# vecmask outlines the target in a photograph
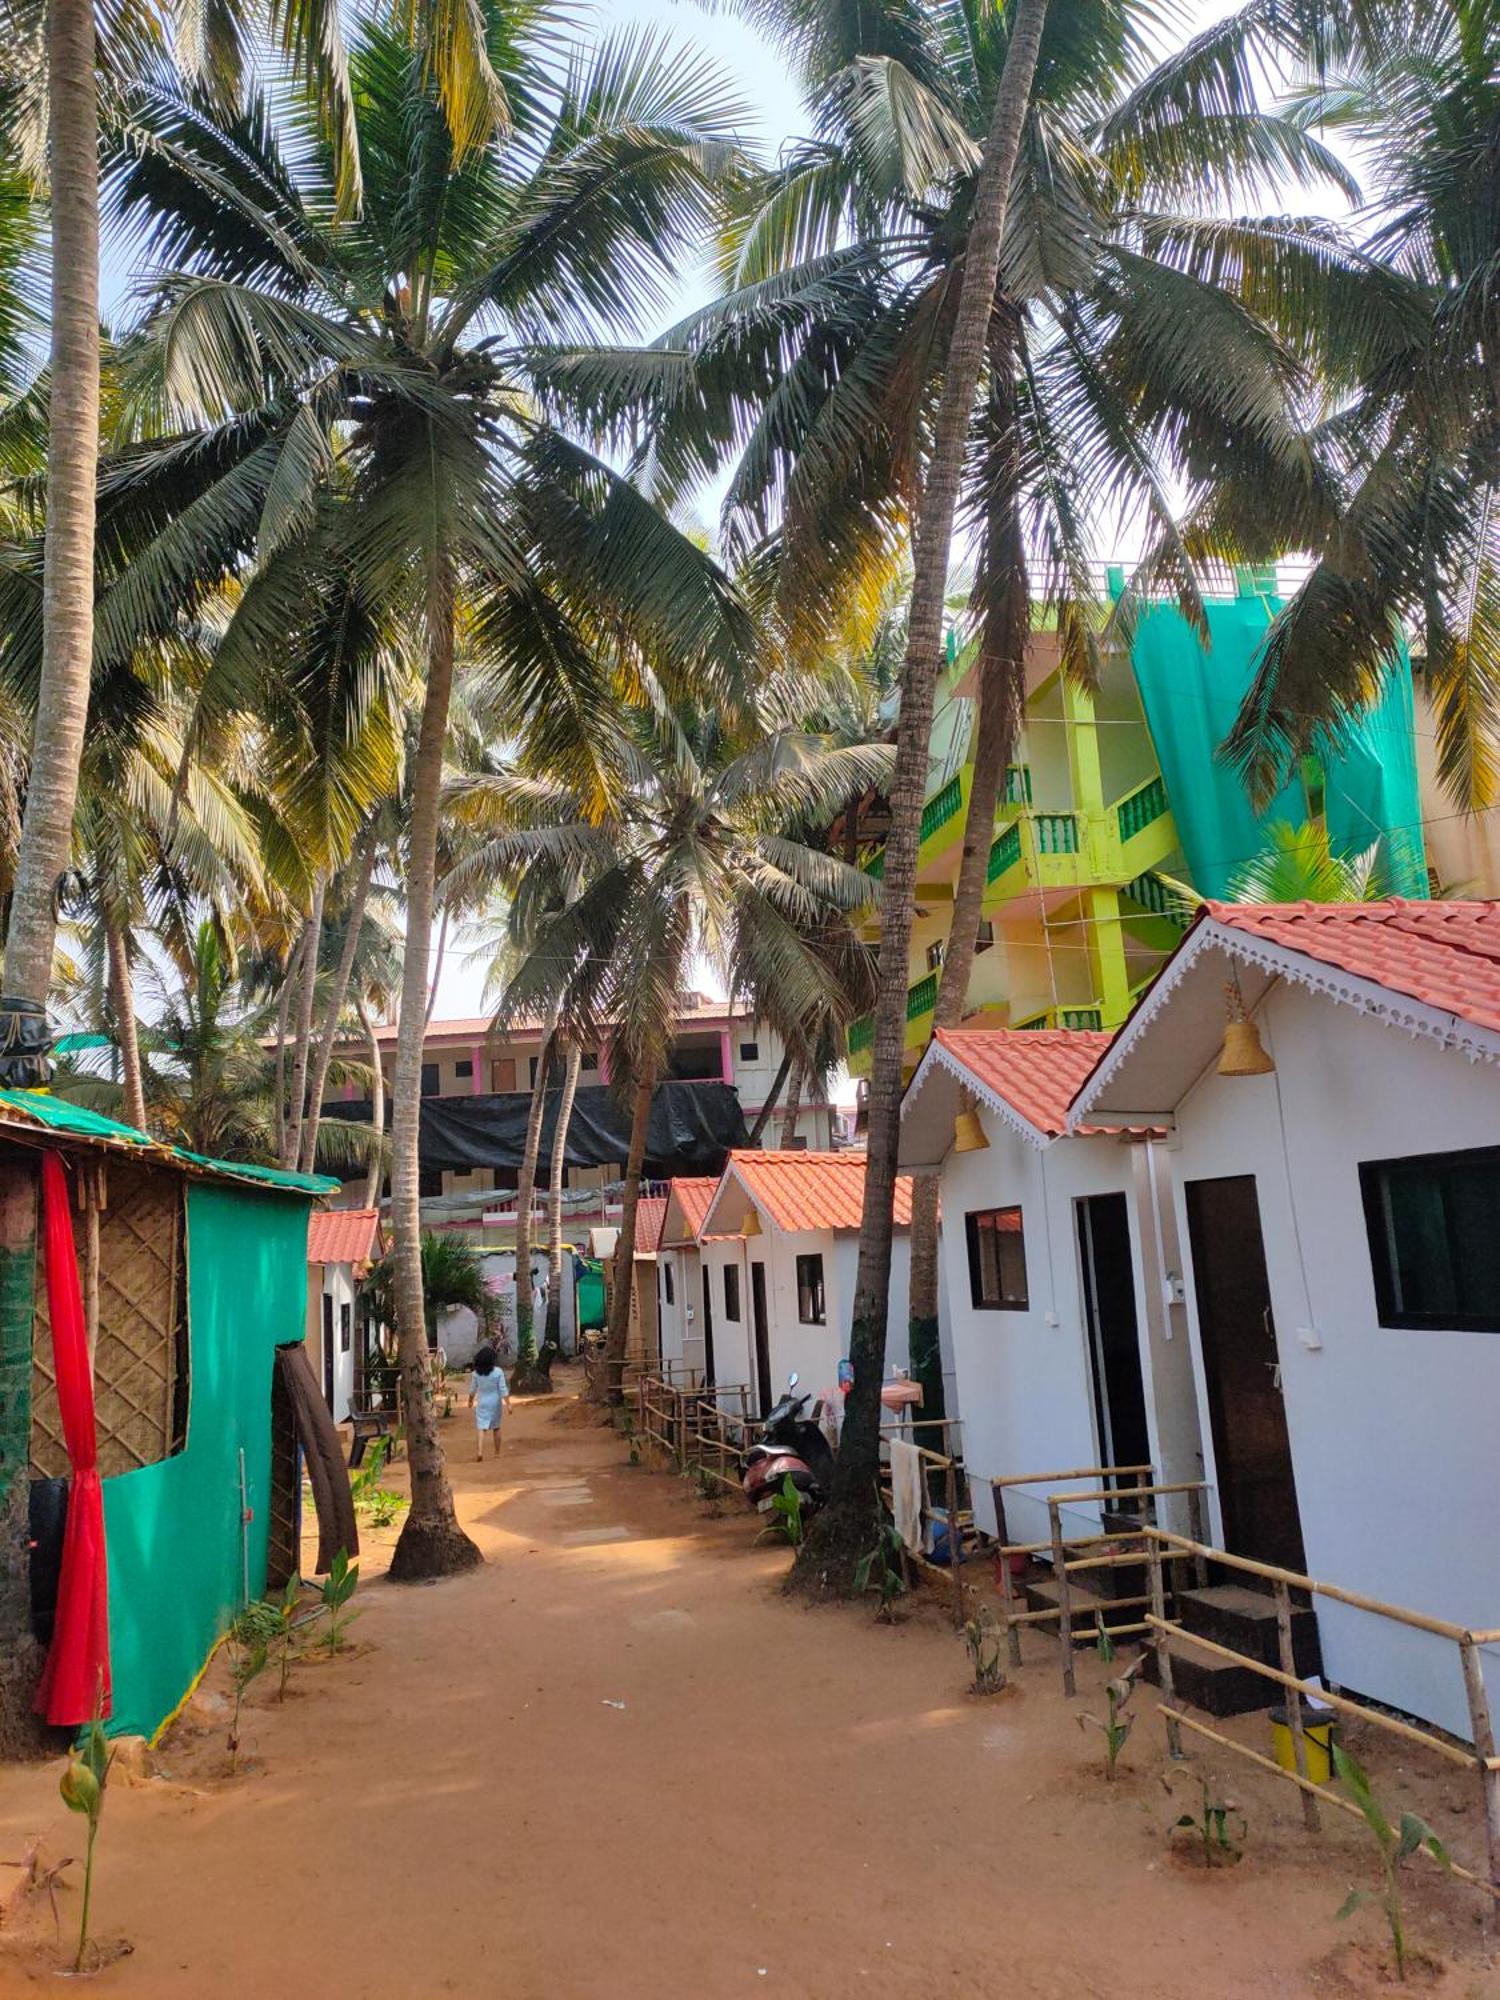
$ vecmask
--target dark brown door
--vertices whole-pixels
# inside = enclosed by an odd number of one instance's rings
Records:
[[[1187,1182],[1185,1190],[1202,1350],[1225,1544],[1229,1552],[1302,1572],[1304,1555],[1255,1182],[1253,1175]]]
[[[1076,1207],[1085,1318],[1088,1337],[1100,1464],[1125,1466],[1150,1464],[1150,1446],[1139,1342],[1127,1198],[1122,1192],[1079,1199]],[[1117,1484],[1139,1484],[1138,1477],[1128,1476]]]
[[[704,1325],[704,1370],[706,1383],[712,1387],[716,1381],[714,1352],[711,1275],[705,1264],[701,1272]]]
[[[758,1395],[762,1415],[770,1410],[773,1402],[770,1361],[765,1266],[763,1262],[752,1262],[750,1268],[753,1324]]]
[[[324,1292],[322,1299],[322,1387],[325,1400],[331,1413],[334,1407],[335,1361],[334,1332],[334,1300],[331,1294]]]

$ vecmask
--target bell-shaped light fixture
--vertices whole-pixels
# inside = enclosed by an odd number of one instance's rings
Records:
[[[970,1093],[965,1090],[960,1109],[955,1119],[953,1149],[958,1154],[988,1149],[990,1143],[985,1133],[974,1099]]]
[[[1228,1015],[1217,1073],[1226,1077],[1242,1077],[1269,1074],[1275,1071],[1275,1061],[1262,1045],[1257,1025],[1246,1016],[1243,999],[1236,980],[1225,987]]]
[[[758,1237],[762,1234],[762,1227],[757,1209],[751,1207],[746,1213],[742,1223],[740,1233],[742,1237],[747,1239]]]

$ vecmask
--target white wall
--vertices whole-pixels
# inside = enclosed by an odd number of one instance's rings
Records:
[[[309,1265],[308,1357],[316,1380],[327,1398],[328,1390],[323,1367],[323,1298],[332,1298],[333,1328],[333,1377],[331,1409],[336,1424],[347,1418],[354,1385],[355,1350],[360,1337],[353,1270],[348,1264]],[[349,1307],[349,1350],[342,1349],[341,1309],[344,1304]]]
[[[679,1371],[694,1371],[702,1378],[706,1362],[704,1334],[701,1262],[697,1248],[690,1246],[658,1251],[657,1260],[662,1364],[674,1364]],[[671,1271],[673,1300],[668,1304],[664,1273]],[[721,1291],[714,1301],[717,1314]]]
[[[701,1247],[702,1266],[710,1273],[714,1340],[716,1382],[727,1390],[748,1384],[752,1411],[756,1401],[750,1290],[746,1259],[746,1243],[737,1236],[706,1240]],[[740,1272],[740,1320],[736,1323],[726,1319],[724,1304],[724,1267],[732,1262]],[[724,1407],[738,1412],[741,1403],[737,1395],[723,1395],[719,1400]],[[701,1277],[698,1284],[698,1303],[701,1313]]]
[[[946,1157],[942,1171],[942,1258],[946,1281],[965,1457],[976,1521],[989,1532],[996,1530],[990,1478],[1103,1463],[1096,1431],[1074,1201],[1095,1194],[1132,1191],[1132,1148],[1111,1138],[1074,1138],[1038,1149],[987,1109],[980,1112],[990,1148]],[[965,1218],[972,1211],[1021,1205],[1029,1300],[1027,1310],[976,1309],[972,1303]],[[1006,1529],[1012,1539],[1043,1540],[1049,1531],[1043,1490],[1021,1489],[1006,1494]],[[1143,1289],[1140,1220],[1134,1199],[1128,1200],[1138,1327],[1149,1328],[1154,1308]],[[1163,1463],[1148,1377],[1147,1412],[1155,1464]],[[1076,1522],[1097,1522],[1097,1509],[1080,1507]],[[1185,1476],[1196,1477],[1196,1460]]]
[[[513,1348],[515,1327],[514,1250],[484,1252],[483,1265],[486,1279],[497,1300],[505,1330],[505,1342]],[[480,1340],[476,1315],[466,1307],[442,1314],[437,1335],[452,1367],[467,1367]],[[571,1253],[563,1251],[561,1303],[561,1344],[563,1354],[572,1354],[576,1346],[575,1299]],[[548,1279],[548,1259],[544,1248],[533,1247],[531,1262],[534,1283],[539,1283],[545,1293]],[[535,1329],[539,1339],[542,1328]]]
[[[1277,1073],[1262,1078],[1203,1078],[1178,1107],[1179,1139],[1171,1155],[1184,1254],[1188,1246],[1180,1184],[1189,1179],[1250,1173],[1256,1178],[1307,1564],[1318,1578],[1473,1628],[1500,1626],[1500,1450],[1500,1335],[1380,1328],[1358,1178],[1358,1162],[1495,1144],[1500,1125],[1500,1072],[1399,1032],[1294,986],[1277,985],[1257,1016]],[[1325,1665],[1331,1679],[1467,1734],[1467,1719],[1455,1647],[1319,1601]],[[1189,1269],[1188,1308],[1201,1381],[1201,1352]],[[1500,1697],[1500,1662],[1486,1661],[1493,1700]],[[1209,1477],[1214,1478],[1206,1405],[1201,1420]]]

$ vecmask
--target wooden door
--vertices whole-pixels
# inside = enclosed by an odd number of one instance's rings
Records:
[[[1203,1361],[1225,1545],[1230,1552],[1301,1572],[1305,1561],[1255,1180],[1249,1175],[1187,1182],[1185,1191]]]
[[[705,1263],[701,1270],[701,1282],[703,1306],[704,1344],[704,1373],[706,1383],[711,1386],[715,1383],[715,1371],[711,1274]]]
[[[1101,1464],[1148,1465],[1151,1455],[1139,1341],[1127,1198],[1122,1192],[1081,1199],[1076,1204],[1085,1323],[1088,1342],[1097,1437]]]
[[[774,1401],[771,1376],[765,1266],[763,1262],[752,1262],[750,1266],[752,1308],[757,1386],[761,1413],[769,1412]]]
[[[326,1292],[322,1296],[322,1390],[331,1413],[334,1409],[335,1391],[334,1298]]]

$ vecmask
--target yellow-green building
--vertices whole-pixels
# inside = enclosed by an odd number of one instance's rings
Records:
[[[1249,679],[1260,642],[1281,601],[1272,572],[1240,571],[1226,595],[1208,602],[1208,648],[1171,604],[1143,605],[1130,646],[1110,655],[1092,692],[1061,675],[1055,634],[1038,629],[1028,643],[1024,722],[996,815],[980,941],[968,994],[968,1016],[1021,1028],[1113,1028],[1122,1022],[1187,921],[1167,878],[1216,896],[1259,845],[1258,824],[1235,778],[1214,757]],[[939,691],[918,867],[916,911],[908,970],[908,1062],[914,1065],[928,1041],[960,860],[972,770],[973,674],[969,652],[955,648]],[[1358,732],[1326,757],[1330,828],[1349,844],[1383,843],[1391,888],[1425,894],[1416,789],[1409,676],[1400,676]],[[867,1018],[850,1028],[849,1067],[857,1077],[868,1071],[872,1024]],[[1265,817],[1301,818],[1301,791],[1291,786]],[[863,865],[878,878],[884,850],[871,843]]]

